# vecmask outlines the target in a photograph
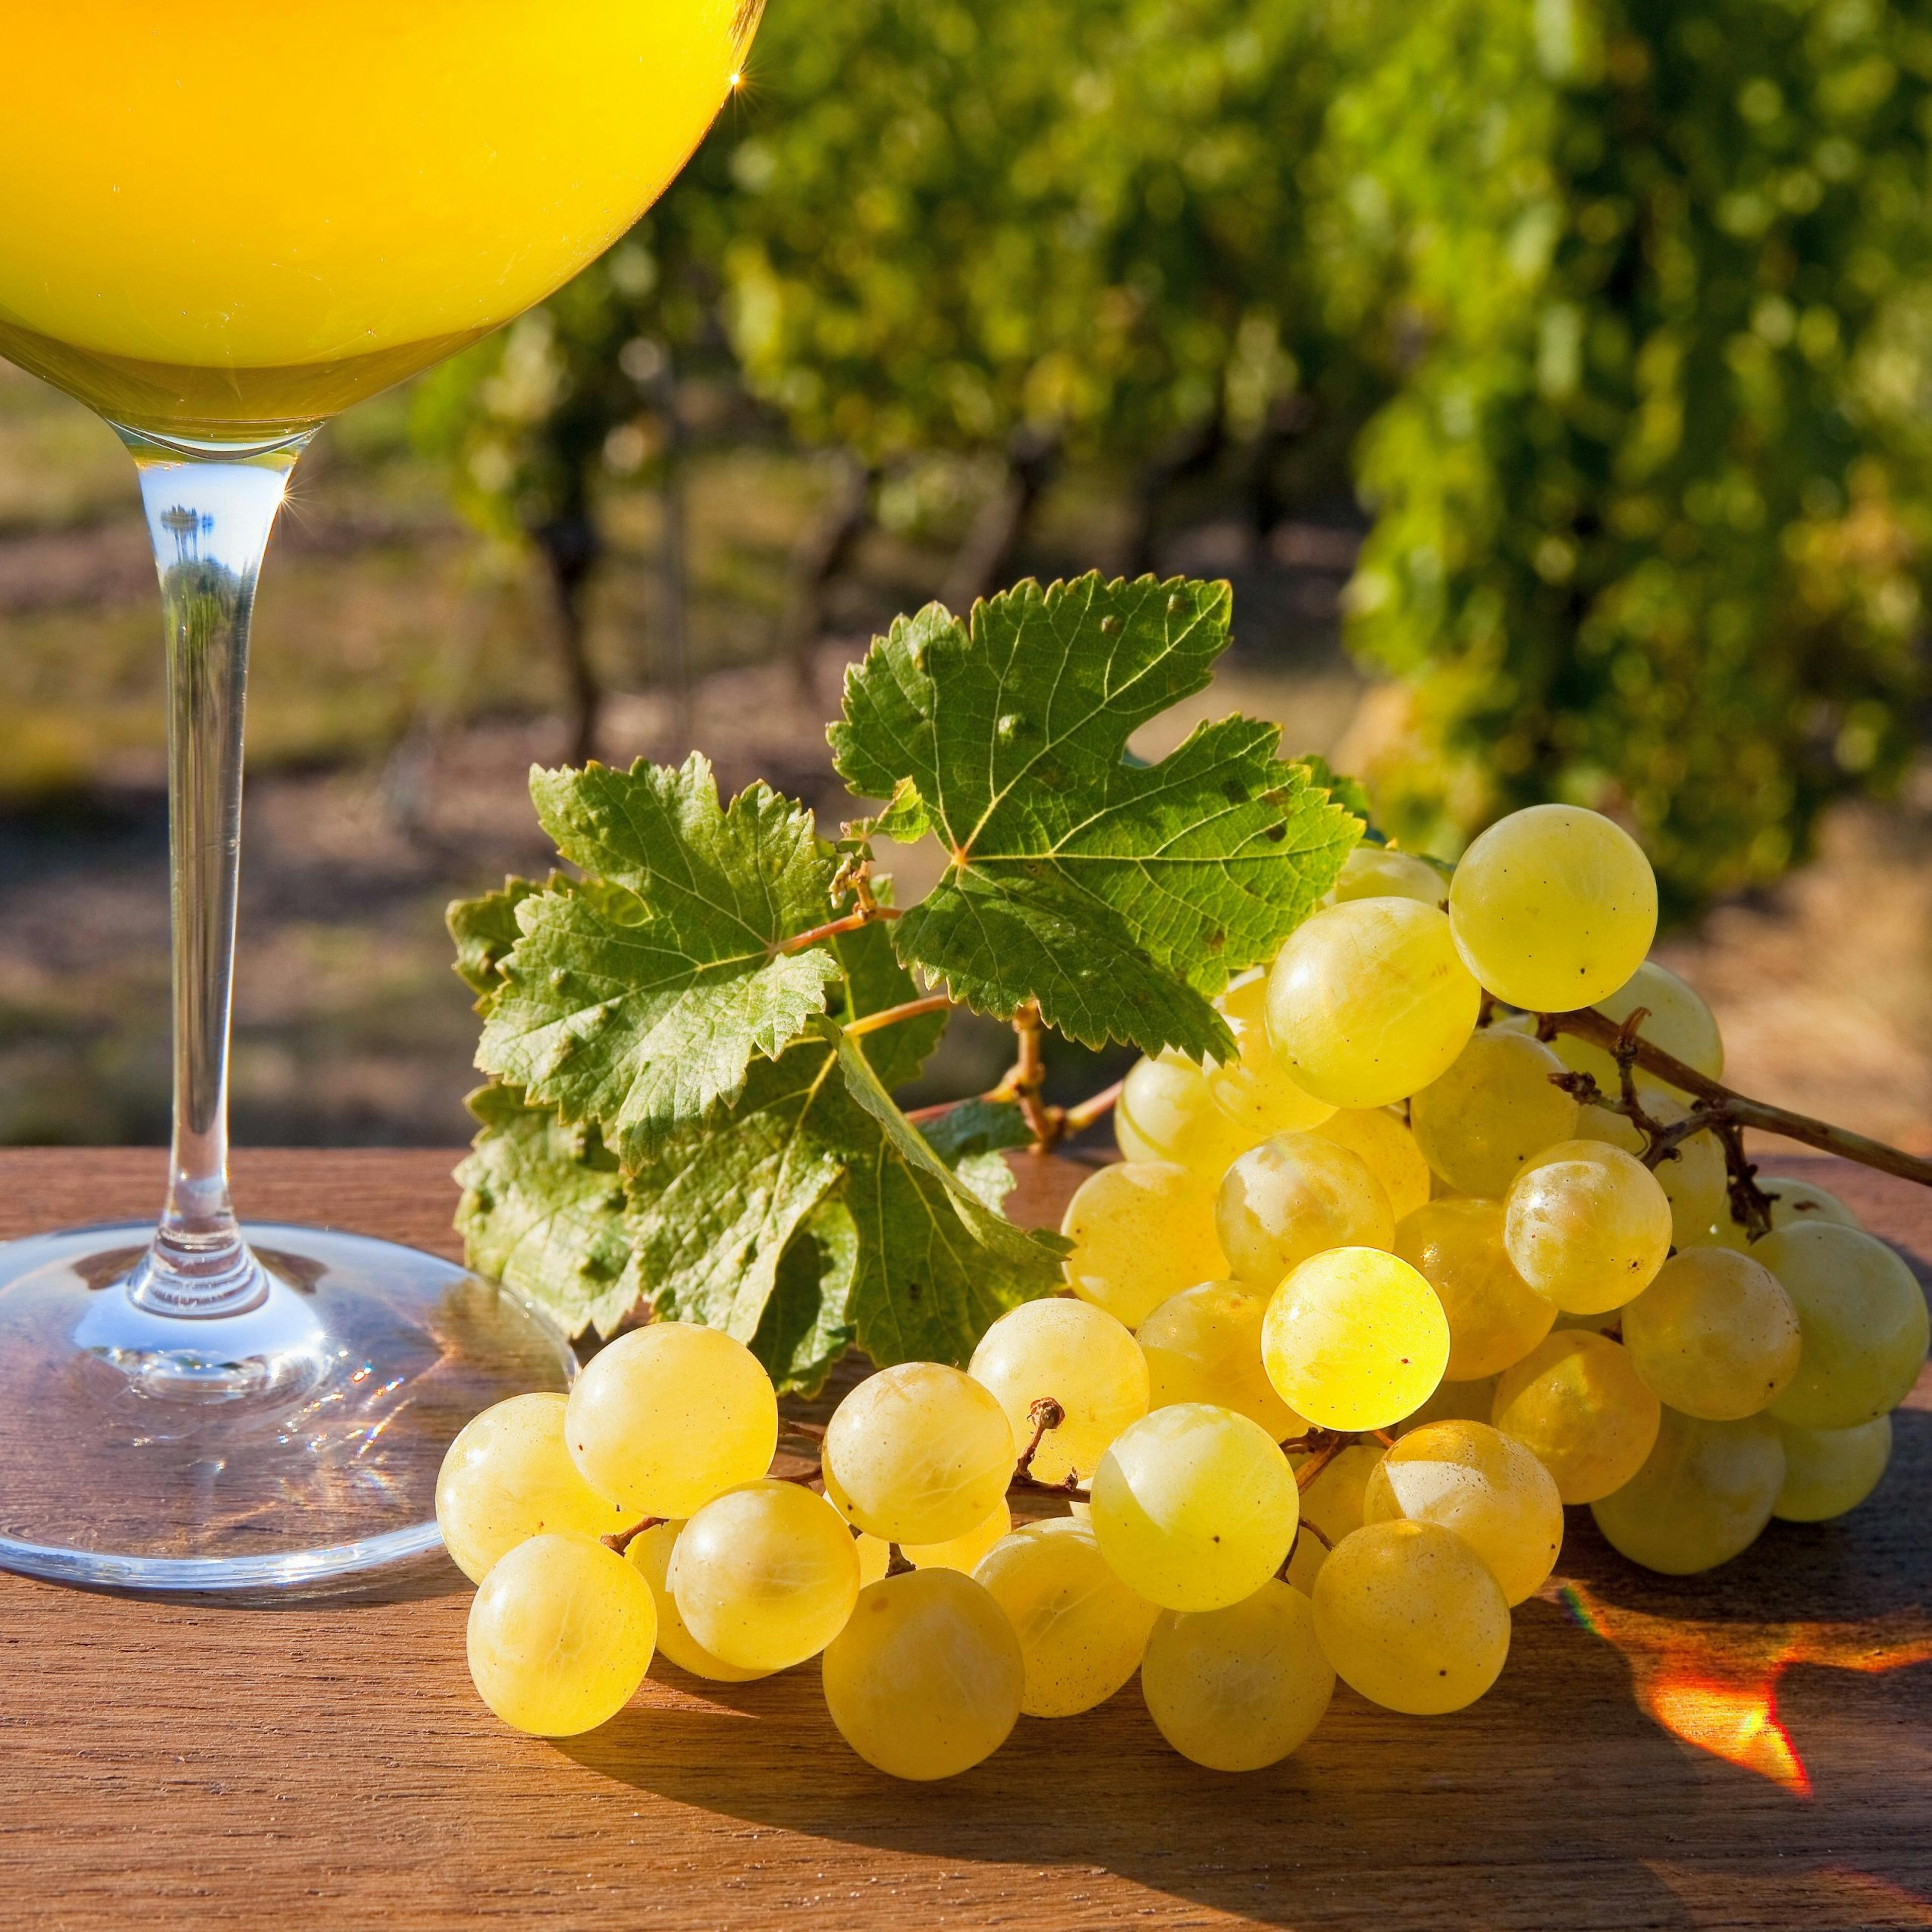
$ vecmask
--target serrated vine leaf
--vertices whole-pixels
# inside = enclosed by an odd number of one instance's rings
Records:
[[[592,1326],[604,1336],[613,1333],[634,1304],[634,1290],[626,1278],[631,1253],[622,1178],[594,1129],[562,1126],[551,1108],[530,1106],[514,1089],[492,1085],[470,1095],[467,1104],[482,1128],[454,1177],[464,1190],[456,1220],[470,1265],[549,1310],[573,1337]]]
[[[741,1095],[704,1126],[682,1129],[647,1156],[630,1177],[631,1291],[664,1315],[724,1328],[746,1342],[788,1386],[814,1388],[839,1351],[854,1341],[880,1364],[911,1358],[964,1362],[984,1328],[1006,1309],[1060,1286],[1060,1239],[1018,1230],[996,1211],[1010,1178],[996,1149],[1011,1142],[1004,1118],[988,1110],[943,1158],[908,1124],[885,1084],[916,1069],[917,1019],[852,1041],[828,1018],[772,1064],[754,1064]],[[848,967],[838,1016],[845,1022],[904,1001],[914,990],[880,928],[873,925],[837,942]],[[816,1310],[805,1305],[805,1280],[814,1271],[820,1284]]]
[[[1006,1018],[1030,998],[1048,1024],[1088,1045],[1124,1040],[1150,1054],[1173,1046],[1197,1058],[1232,1050],[1226,1028],[1208,1001],[1234,972],[1268,958],[1332,883],[1360,826],[1298,768],[1276,759],[1279,727],[1235,717],[1199,727],[1170,756],[1150,766],[1126,756],[1126,739],[1144,722],[1205,686],[1228,637],[1229,591],[1224,584],[1103,581],[1096,574],[1043,590],[1032,582],[975,606],[968,627],[937,605],[897,623],[847,675],[844,718],[830,733],[837,769],[855,794],[891,800],[880,829],[901,838],[934,830],[950,857],[938,886],[893,928],[897,952],[978,1009]]]
[[[837,958],[822,945],[788,952],[783,944],[826,921],[833,861],[815,838],[812,814],[758,783],[722,809],[710,764],[695,753],[682,767],[533,770],[530,787],[542,821],[563,856],[592,875],[584,882],[560,878],[515,903],[518,938],[495,966],[500,980],[478,1049],[478,1066],[574,1122],[595,1121],[628,1167],[670,1132],[740,1092],[754,1054],[775,1059],[825,1006],[826,987],[841,974]]]
[[[544,890],[536,883],[512,875],[506,878],[503,887],[472,898],[452,901],[446,912],[446,923],[458,950],[454,970],[478,997],[477,1011],[485,1011],[501,986],[497,968],[521,935],[515,909],[524,900]]]

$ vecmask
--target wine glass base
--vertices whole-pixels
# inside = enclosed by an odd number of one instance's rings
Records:
[[[126,1286],[153,1233],[148,1223],[87,1227],[0,1245],[0,1568],[65,1582],[137,1591],[206,1592],[311,1586],[426,1556],[438,1546],[434,1490],[446,1447],[473,1414],[509,1395],[566,1388],[575,1365],[566,1336],[509,1292],[445,1259],[363,1235],[278,1223],[247,1224],[242,1232],[270,1278],[268,1298],[242,1315],[203,1318],[154,1315],[130,1300]]]

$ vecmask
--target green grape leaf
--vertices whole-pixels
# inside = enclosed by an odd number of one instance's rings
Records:
[[[815,1393],[854,1340],[849,1303],[858,1268],[859,1239],[856,1226],[842,1200],[826,1199],[808,1216],[781,1257],[773,1288],[749,1346],[770,1374],[780,1393]]]
[[[583,882],[561,878],[514,905],[520,936],[496,967],[500,979],[478,1049],[478,1065],[574,1123],[594,1120],[628,1168],[670,1132],[739,1093],[754,1054],[774,1060],[825,1006],[827,988],[842,973],[837,956],[822,944],[788,952],[784,944],[828,920],[832,858],[816,839],[811,813],[755,784],[722,810],[710,764],[695,753],[682,767],[533,770],[530,787],[542,819],[563,856],[592,875]]]
[[[530,1106],[515,1089],[493,1084],[470,1095],[467,1105],[482,1126],[471,1151],[455,1171],[464,1192],[454,1225],[464,1238],[468,1264],[548,1310],[574,1339],[591,1327],[607,1336],[615,1330],[634,1304],[636,1292],[626,1276],[631,1250],[622,1177],[594,1128],[562,1126],[551,1108]]]
[[[998,1214],[986,1175],[965,1179],[932,1150],[893,1103],[867,1050],[876,1052],[899,1028],[851,1040],[826,1018],[771,1064],[754,1066],[739,1097],[704,1126],[680,1129],[645,1159],[631,1177],[632,1288],[664,1316],[705,1322],[735,1334],[806,1386],[836,1337],[854,1340],[880,1365],[912,1358],[964,1362],[986,1325],[1007,1309],[1060,1286],[1059,1238],[1020,1231]],[[820,1217],[835,1204],[852,1232],[851,1263]],[[803,1276],[815,1267],[820,1284],[818,1312],[802,1310]],[[806,1233],[818,1243],[819,1259],[810,1262],[792,1252]],[[981,1149],[968,1158],[998,1160]]]
[[[1228,637],[1229,590],[1223,584],[1102,581],[1097,574],[1043,590],[1031,582],[976,605],[966,624],[935,604],[894,626],[847,675],[844,717],[829,734],[838,770],[855,795],[890,799],[883,828],[902,837],[931,827],[950,853],[935,889],[893,927],[900,959],[945,981],[956,998],[1001,1018],[1033,999],[1048,1024],[1090,1046],[1124,1040],[1150,1055],[1172,1046],[1196,1058],[1231,1053],[1233,1042],[1209,1000],[1235,972],[1268,958],[1331,884],[1360,830],[1358,820],[1276,753],[1279,728],[1236,717],[1200,726],[1170,755],[1150,766],[1126,755],[1126,740],[1139,726],[1205,686]]]
[[[1336,773],[1325,758],[1311,753],[1295,761],[1306,771],[1310,782],[1327,791],[1333,800],[1366,823],[1371,819],[1370,802],[1366,788],[1356,778]],[[1370,830],[1366,835],[1378,843],[1384,842],[1380,835]]]
[[[498,967],[521,936],[515,909],[523,901],[544,890],[535,883],[513,875],[506,877],[503,887],[471,898],[452,901],[446,910],[446,925],[458,950],[454,970],[478,997],[474,1010],[486,1013],[501,985]]]

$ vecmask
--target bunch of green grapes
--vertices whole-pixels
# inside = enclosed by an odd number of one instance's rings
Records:
[[[1297,1749],[1322,1720],[1338,1678],[1375,1703],[1414,1716],[1459,1710],[1486,1694],[1505,1666],[1514,1608],[1545,1587],[1561,1552],[1565,1505],[1588,1505],[1608,1540],[1640,1564],[1680,1574],[1726,1561],[1777,1517],[1813,1522],[1856,1507],[1884,1472],[1894,1408],[1926,1354],[1927,1304],[1905,1264],[1822,1188],[1773,1178],[1772,1231],[1754,1242],[1730,1220],[1724,1150],[1680,1094],[1646,1076],[1633,1088],[1642,1123],[1675,1141],[1656,1158],[1610,1056],[1538,1024],[1537,1015],[1592,1005],[1712,1078],[1724,1064],[1717,1024],[1692,988],[1649,959],[1657,892],[1642,853],[1609,820],[1564,806],[1519,812],[1478,838],[1453,875],[1384,848],[1359,859],[1270,965],[1221,998],[1235,1054],[1223,1064],[1144,1060],[1124,1081],[1115,1120],[1123,1160],[1087,1178],[1066,1211],[1065,1293],[1013,1308],[986,1329],[967,1366],[904,1363],[859,1381],[830,1418],[816,1484],[772,1478],[778,1414],[770,1381],[746,1348],[713,1330],[664,1322],[623,1336],[593,1358],[569,1394],[518,1397],[476,1418],[448,1452],[437,1505],[450,1554],[479,1585],[469,1626],[471,1670],[485,1702],[512,1725],[557,1734],[604,1722],[634,1694],[656,1653],[701,1678],[742,1682],[818,1659],[832,1724],[871,1765],[908,1780],[956,1775],[995,1751],[1021,1716],[1072,1717],[1114,1696],[1136,1675],[1155,1727],[1184,1756],[1220,1770],[1259,1768]],[[1015,1523],[1012,1496],[1063,1514]]]

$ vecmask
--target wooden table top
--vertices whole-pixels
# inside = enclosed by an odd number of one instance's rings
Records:
[[[0,1927],[1220,1927],[1560,1931],[1932,1927],[1932,1377],[1900,1417],[1897,1457],[1876,1496],[1840,1526],[1774,1526],[1754,1549],[1712,1576],[1673,1581],[1635,1570],[1574,1510],[1557,1580],[1516,1613],[1512,1656],[1497,1688],[1469,1712],[1421,1720],[1376,1711],[1344,1688],[1310,1744],[1271,1770],[1238,1779],[1198,1769],[1166,1748],[1131,1684],[1096,1713],[1059,1722],[1025,1719],[994,1760],[948,1785],[908,1786],[872,1772],[832,1730],[812,1665],[742,1688],[702,1684],[662,1663],[628,1710],[588,1737],[551,1743],[507,1731],[475,1699],[463,1663],[468,1587],[456,1572],[346,1600],[247,1610],[118,1598],[0,1576]],[[350,1152],[244,1154],[235,1163],[244,1212],[302,1220],[330,1201],[340,1223],[454,1254],[447,1154]],[[147,1211],[157,1199],[163,1166],[153,1151],[0,1152],[0,1234]],[[1932,1256],[1932,1198],[1882,1177],[1806,1161],[1920,1264]],[[1064,1187],[1048,1172],[1025,1184],[1042,1215]]]

